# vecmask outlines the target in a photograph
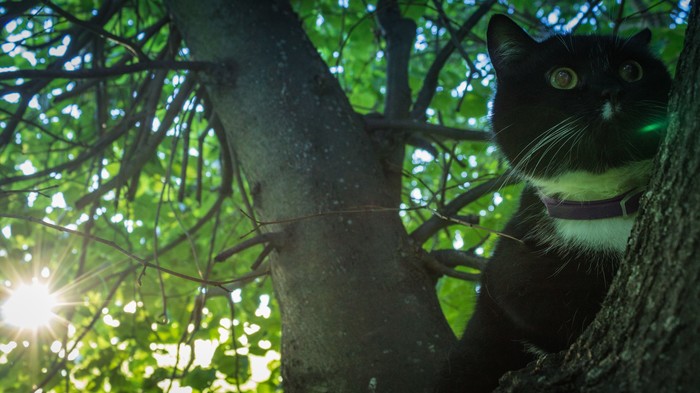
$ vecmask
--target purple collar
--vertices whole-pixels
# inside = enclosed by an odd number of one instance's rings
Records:
[[[619,217],[626,217],[638,211],[641,197],[646,190],[634,189],[623,194],[609,199],[590,201],[571,201],[555,199],[544,195],[540,195],[540,199],[544,204],[550,217],[571,220],[589,220]]]

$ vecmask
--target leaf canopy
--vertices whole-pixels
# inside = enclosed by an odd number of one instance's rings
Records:
[[[221,263],[214,260],[220,252],[257,236],[251,194],[253,186],[247,183],[227,142],[196,72],[202,65],[191,62],[188,51],[161,1],[71,1],[3,3],[0,67],[0,260],[0,303],[4,303],[22,283],[44,282],[59,299],[50,326],[34,330],[16,328],[10,321],[0,320],[0,392],[21,392],[39,388],[51,392],[84,391],[280,391],[280,316],[262,258],[270,252],[263,242],[241,251]],[[413,120],[460,130],[488,131],[488,106],[495,80],[485,49],[485,29],[489,14],[508,13],[535,36],[550,30],[630,35],[647,25],[653,30],[653,47],[671,68],[681,50],[689,2],[621,1],[572,2],[507,0],[498,2],[469,32],[438,73],[433,98]],[[424,239],[425,250],[459,250],[472,257],[473,267],[458,267],[461,273],[478,273],[478,263],[489,256],[500,230],[516,208],[520,186],[502,186],[461,207],[456,201],[475,187],[503,176],[507,166],[491,143],[480,139],[422,129],[413,133],[405,154],[402,205],[397,207],[409,234],[426,228],[430,219],[452,209],[451,216],[479,225],[441,225]],[[368,118],[382,116],[387,90],[387,49],[376,16],[378,3],[370,1],[294,1],[293,5],[310,39],[342,87],[355,110]],[[471,14],[486,2],[418,1],[400,3],[402,14],[417,24],[408,81],[415,101],[442,50]],[[478,287],[477,282],[443,278],[436,284],[444,313],[457,333],[469,317]]]

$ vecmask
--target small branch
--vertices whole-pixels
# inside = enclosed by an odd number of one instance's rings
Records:
[[[204,140],[208,134],[208,130],[204,130],[199,134],[197,141],[197,149],[198,153],[197,157],[196,174],[196,182],[195,199],[200,205],[202,200],[203,184],[203,179],[204,155]]]
[[[613,36],[617,36],[621,25],[624,20],[624,17],[623,19],[625,4],[625,0],[621,0],[618,6],[618,10],[617,15],[615,19],[614,25],[612,33]]]
[[[222,281],[217,282],[216,288],[220,288],[230,293],[232,288],[234,289],[241,286],[246,284],[251,281],[259,277],[265,276],[270,274],[269,266],[265,265],[257,270],[248,273],[233,279]]]
[[[421,258],[427,268],[439,274],[467,281],[479,281],[480,274],[463,272],[452,269],[439,262],[436,258],[429,254],[423,254]]]
[[[485,182],[473,187],[450,202],[439,212],[434,212],[433,216],[414,231],[410,235],[418,244],[422,244],[441,229],[453,224],[461,224],[473,226],[472,224],[458,220],[450,219],[458,214],[459,210],[490,192],[494,192],[504,186],[515,183],[515,179],[507,173],[497,178]]]
[[[72,23],[105,38],[112,40],[122,46],[140,60],[147,60],[148,58],[145,53],[143,53],[139,47],[129,42],[123,38],[115,35],[89,22],[81,20],[58,6],[47,0],[42,0],[43,3],[56,13]]]
[[[51,197],[43,192],[58,187],[58,185],[52,185],[46,187],[40,188],[26,189],[6,190],[0,189],[0,198],[11,195],[16,194],[22,194],[37,193],[37,194],[47,198]]]
[[[472,29],[498,0],[487,0],[470,16],[451,39],[440,51],[431,65],[424,79],[423,85],[418,95],[411,112],[411,118],[421,120],[425,118],[425,112],[431,102],[436,90],[439,74],[449,58],[456,48],[453,42],[460,42],[467,36]]]
[[[72,71],[68,71],[56,69],[32,70],[27,69],[0,73],[0,80],[31,79],[82,79],[103,78],[159,69],[172,70],[180,70],[201,71],[211,68],[215,65],[209,62],[195,61],[178,61],[156,60],[154,61],[146,61],[128,65],[105,68],[99,68],[83,69]]]
[[[194,78],[187,78],[180,88],[180,90],[173,99],[161,121],[159,128],[154,134],[152,139],[148,141],[145,145],[139,145],[137,154],[129,159],[120,169],[119,173],[97,189],[79,198],[75,203],[76,209],[81,209],[101,197],[110,190],[121,187],[134,175],[139,172],[145,163],[153,157],[155,151],[166,136],[169,129],[177,116],[182,110],[184,103],[190,95],[194,87]]]
[[[573,35],[576,31],[581,25],[581,21],[587,19],[591,17],[595,17],[594,15],[594,11],[601,1],[602,0],[597,0],[593,1],[588,1],[588,9],[584,15],[579,20],[575,25],[571,27],[570,32]]]
[[[442,6],[442,1],[434,0],[433,3],[439,15],[440,19],[450,35],[450,39],[453,45],[458,51],[467,64],[469,68],[469,74],[467,82],[467,85],[469,85],[474,75],[477,71],[475,66],[469,55],[463,47],[457,37],[457,33],[452,26]]]
[[[118,288],[130,272],[128,269],[121,273],[109,292],[107,296],[101,305],[93,315],[89,323],[77,337],[71,341],[73,344],[69,350],[64,353],[68,354],[73,352],[83,340],[88,333],[93,329],[97,321],[101,319],[102,315],[101,310],[105,309],[112,300]],[[62,369],[68,361],[69,357],[65,356],[54,364],[53,368],[47,372],[45,377],[37,385],[33,386],[33,391],[40,390],[56,375],[56,373]]]
[[[445,216],[435,210],[434,215],[443,220],[448,224],[458,224],[470,227],[476,229],[480,229],[517,242],[525,246],[525,242],[522,240],[502,232],[501,232],[472,223],[468,221],[464,221],[458,218]]]
[[[80,142],[72,141],[66,139],[61,136],[54,133],[50,131],[45,127],[31,120],[23,118],[18,119],[24,123],[39,130],[43,133],[54,139],[65,143],[72,146],[87,147],[87,145]],[[4,113],[12,117],[14,113],[3,108],[0,108],[0,112]]]
[[[4,129],[0,133],[0,149],[10,143],[17,127],[23,119],[24,114],[29,106],[31,98],[36,92],[37,90],[33,89],[25,94],[22,94],[21,99],[14,112],[7,122]],[[24,87],[23,85],[19,87]]]
[[[268,244],[259,255],[251,266],[251,270],[257,270],[262,264],[267,256],[271,253],[274,248],[272,245]]]
[[[240,288],[258,278],[264,276],[269,275],[270,273],[269,265],[265,264],[254,271],[243,275],[234,280],[224,283],[224,285],[210,288],[207,294],[208,297],[225,296],[230,297],[231,292],[236,289]]]
[[[384,129],[399,130],[423,134],[460,141],[486,142],[490,142],[492,136],[489,132],[471,129],[462,129],[433,124],[408,120],[394,120],[372,117],[364,117],[365,127],[368,131],[372,131],[376,129]]]
[[[452,216],[446,217],[447,220],[451,220],[453,222],[466,223],[470,225],[478,225],[480,221],[480,216],[476,215],[454,215],[456,216]]]
[[[147,261],[147,259],[138,256],[130,252],[112,241],[108,240],[76,230],[71,229],[47,222],[35,217],[12,214],[0,213],[0,217],[5,218],[18,219],[42,225],[66,233],[90,239],[98,243],[109,246],[120,253],[137,262],[142,266],[153,268],[173,276],[204,285],[209,285],[223,288],[225,291],[224,284],[228,284],[249,279],[255,277],[264,275],[268,273],[257,272],[257,275],[251,274],[256,272],[252,272],[237,278],[220,281],[216,281],[206,280],[184,274],[162,267],[156,265]]]
[[[451,249],[447,249],[443,250],[439,250],[431,251],[429,254],[441,264],[449,268],[454,268],[458,266],[464,266],[482,271],[488,262],[487,258],[482,257],[475,255],[472,253]]]
[[[282,239],[282,232],[272,232],[268,233],[264,233],[260,235],[242,242],[233,247],[230,248],[219,253],[214,259],[217,262],[221,262],[227,259],[233,255],[237,253],[241,252],[253,246],[265,243],[270,243],[279,244]]]

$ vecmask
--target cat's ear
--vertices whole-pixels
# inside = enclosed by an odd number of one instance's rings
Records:
[[[487,45],[490,58],[493,65],[497,73],[504,67],[513,64],[528,55],[537,42],[533,39],[521,28],[513,21],[505,15],[497,14],[490,19],[487,31]]]
[[[628,39],[627,42],[636,45],[642,46],[646,46],[650,43],[652,34],[649,28],[645,28]]]

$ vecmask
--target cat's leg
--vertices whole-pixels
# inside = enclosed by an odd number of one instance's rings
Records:
[[[497,386],[499,377],[507,371],[522,368],[532,359],[532,355],[524,351],[523,342],[518,339],[518,334],[514,327],[502,314],[489,296],[481,295],[474,313],[461,339],[449,355],[449,359],[443,370],[443,374],[436,393],[475,393],[490,392]]]

